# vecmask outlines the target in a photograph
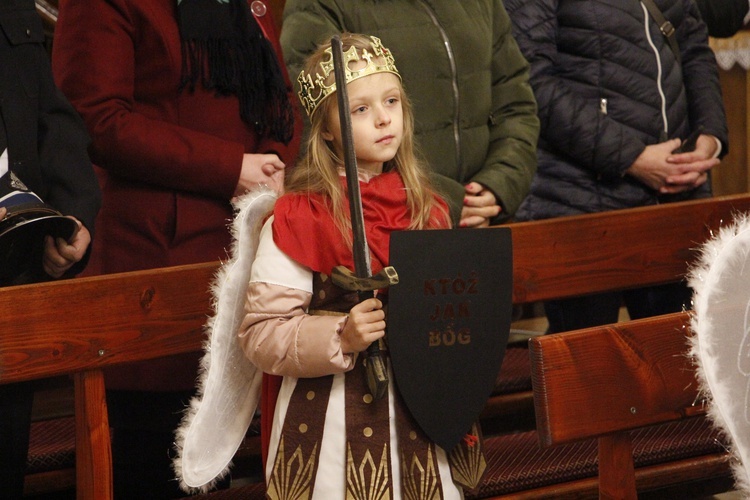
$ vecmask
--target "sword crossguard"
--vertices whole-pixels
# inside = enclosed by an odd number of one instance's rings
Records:
[[[376,274],[369,277],[358,277],[350,270],[343,266],[337,266],[332,269],[331,278],[333,283],[343,289],[350,291],[363,292],[386,288],[389,286],[398,284],[399,278],[397,273],[394,267],[388,266],[384,268]]]

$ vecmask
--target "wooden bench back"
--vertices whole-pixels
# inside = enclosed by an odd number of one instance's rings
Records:
[[[697,387],[694,368],[687,354],[688,349],[689,313],[675,313],[662,316],[569,332],[532,338],[529,343],[538,431],[542,445],[547,446],[565,443],[676,419],[701,411],[701,406],[696,407]]]
[[[736,195],[716,198],[586,215],[512,224],[514,271],[514,303],[526,303],[679,281],[685,274],[689,263],[695,259],[694,249],[735,213],[750,210],[750,195]]]
[[[530,349],[538,436],[544,447],[598,437],[600,498],[637,498],[630,429],[676,420],[704,413],[698,394],[695,370],[688,356],[689,313],[685,312],[530,339]]]
[[[513,303],[520,304],[635,288],[679,281],[685,276],[689,265],[697,256],[694,249],[714,231],[732,218],[732,213],[750,211],[750,195],[737,195],[709,199],[578,216],[510,224],[513,240]],[[513,345],[506,357],[506,362],[499,375],[497,387],[484,409],[482,418],[493,418],[504,415],[529,414],[532,409],[532,397],[524,345]]]
[[[217,267],[216,263],[196,265],[102,276],[91,278],[5,288],[0,288],[0,332],[0,383],[16,382],[102,368],[108,365],[121,364],[199,350],[203,339],[203,327],[210,312],[210,298],[208,285]]]
[[[200,350],[204,339],[203,328],[210,310],[210,297],[208,285],[217,267],[216,263],[129,273],[0,289],[0,375],[0,384],[71,374],[74,381],[76,428],[76,490],[78,499],[95,500],[111,499],[113,495],[110,438],[102,367],[150,359],[175,354]]]
[[[209,284],[219,264],[207,263],[195,265],[0,289],[0,384],[67,374],[74,376],[76,405],[76,446],[77,494],[79,499],[108,499],[112,497],[111,456],[102,367],[200,350],[204,338],[203,327],[210,311]],[[512,225],[514,245],[514,301],[518,303],[676,280],[683,276],[691,249],[735,211],[750,209],[750,196],[738,196],[601,214]],[[641,424],[641,413],[636,412],[634,420]]]

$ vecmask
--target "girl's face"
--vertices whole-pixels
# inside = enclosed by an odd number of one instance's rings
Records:
[[[383,163],[390,160],[395,156],[403,137],[403,115],[401,95],[401,86],[398,77],[391,73],[383,72],[363,77],[353,81],[347,85],[355,151],[358,169],[380,174],[383,169]],[[326,127],[322,137],[327,141],[333,142],[338,155],[343,151],[341,129],[337,103],[326,117]]]

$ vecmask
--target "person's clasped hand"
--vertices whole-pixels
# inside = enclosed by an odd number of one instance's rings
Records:
[[[71,267],[83,258],[87,249],[91,242],[91,236],[87,228],[79,221],[73,217],[71,217],[78,225],[78,229],[75,235],[68,241],[62,238],[54,238],[49,235],[45,237],[44,245],[43,268],[46,273],[54,278],[59,278]]]
[[[490,225],[490,220],[500,214],[501,208],[497,203],[494,193],[477,182],[470,182],[465,187],[464,206],[462,207],[461,218],[459,224],[460,227],[486,227]]]
[[[276,154],[244,154],[239,180],[234,193],[235,197],[243,195],[250,190],[260,186],[267,186],[279,195],[283,194],[284,188],[284,173],[285,165]]]
[[[708,178],[708,173],[711,169],[720,164],[720,160],[714,156],[718,146],[716,141],[711,135],[701,135],[698,139],[696,148],[693,152],[679,153],[672,153],[681,143],[680,139],[674,139],[661,143],[647,146],[632,165],[626,170],[626,174],[632,175],[653,189],[663,194],[673,194],[693,189],[705,183]]]

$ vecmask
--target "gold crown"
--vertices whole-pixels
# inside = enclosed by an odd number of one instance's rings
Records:
[[[343,53],[343,58],[346,80],[347,84],[359,78],[377,73],[388,72],[401,78],[390,50],[383,46],[380,39],[374,36],[370,36],[372,53],[366,49],[360,49],[362,53],[360,57],[357,47],[353,45]],[[326,82],[334,70],[332,47],[327,47],[324,52],[324,57],[319,66],[323,74],[316,72],[313,80],[313,74],[306,74],[304,69],[297,78],[300,88],[298,96],[309,117],[313,114],[323,100],[336,91],[335,78],[328,86]],[[350,70],[349,62],[366,60],[367,65],[358,70]],[[379,60],[384,60],[384,64],[378,64]]]

